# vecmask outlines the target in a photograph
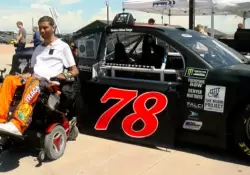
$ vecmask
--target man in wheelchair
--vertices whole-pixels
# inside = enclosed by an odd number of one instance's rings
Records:
[[[36,47],[31,59],[31,65],[30,69],[27,73],[20,75],[8,75],[4,80],[0,90],[1,101],[0,102],[0,131],[1,131],[20,136],[25,132],[31,122],[32,111],[35,104],[41,91],[41,86],[42,80],[46,79],[48,82],[46,83],[51,83],[50,80],[51,77],[57,77],[58,80],[62,80],[74,77],[78,75],[78,70],[76,66],[75,60],[72,54],[70,47],[66,43],[59,39],[55,37],[54,33],[55,29],[55,24],[53,19],[49,16],[45,16],[40,18],[38,22],[39,30],[41,35],[44,40],[43,44]],[[17,88],[24,85],[24,89],[22,97],[20,102],[14,112],[13,111],[12,119],[8,122],[8,114],[10,105],[13,99],[13,97]],[[64,67],[69,69],[69,73],[63,73]]]

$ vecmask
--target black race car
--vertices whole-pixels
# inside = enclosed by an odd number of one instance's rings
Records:
[[[180,27],[153,25],[136,25],[133,16],[128,13],[120,13],[114,19],[112,25],[102,28],[96,28],[83,31],[73,34],[79,50],[79,65],[82,96],[84,100],[84,109],[82,121],[85,127],[90,129],[97,134],[106,134],[115,135],[126,139],[158,145],[174,144],[177,140],[223,148],[227,147],[227,141],[231,138],[244,155],[250,155],[250,67],[246,58],[242,55],[226,45],[212,38],[191,30]]]
[[[112,25],[105,27],[98,27],[74,33],[73,37],[78,49],[78,67],[80,71],[79,79],[81,83],[81,109],[79,115],[83,127],[98,135],[114,135],[124,139],[161,146],[173,144],[177,142],[188,142],[222,148],[226,148],[229,139],[233,140],[235,144],[244,155],[250,156],[250,67],[246,58],[242,55],[219,41],[194,31],[179,27],[152,25],[136,25],[133,16],[128,13],[120,13],[114,19]]]

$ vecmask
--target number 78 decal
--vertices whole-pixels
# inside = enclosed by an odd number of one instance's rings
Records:
[[[109,124],[116,114],[128,104],[135,99],[133,103],[133,112],[125,117],[122,122],[122,128],[125,133],[126,134],[131,137],[139,138],[143,138],[151,136],[157,130],[158,126],[158,120],[156,115],[163,111],[166,107],[168,103],[168,99],[164,94],[157,92],[151,91],[153,92],[147,92],[142,94],[138,96],[138,90],[130,90],[114,88],[110,87],[106,92],[101,99],[101,103],[105,103],[109,100],[114,99],[119,100],[119,101],[103,113],[99,118],[95,126],[95,130],[107,130]],[[144,125],[143,129],[137,131],[133,129],[133,125],[139,120],[143,121]],[[150,108],[146,108],[146,102],[151,99],[155,99],[154,105]]]

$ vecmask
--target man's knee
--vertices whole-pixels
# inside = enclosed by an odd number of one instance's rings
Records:
[[[7,82],[12,81],[17,78],[16,76],[12,75],[8,75],[4,78],[4,82]]]
[[[8,87],[13,85],[18,86],[22,85],[21,84],[20,78],[14,75],[8,75],[4,78],[4,82],[3,80],[2,86],[7,86]]]

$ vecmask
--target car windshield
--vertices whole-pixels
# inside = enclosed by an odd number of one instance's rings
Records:
[[[244,62],[247,62],[247,59],[242,55],[233,49],[221,42],[217,40],[207,36],[201,34],[195,31],[180,31],[176,32],[176,30],[174,31],[166,31],[168,32],[170,37],[182,43],[191,49],[212,66],[216,68],[217,67],[232,66],[230,65],[240,64]]]

